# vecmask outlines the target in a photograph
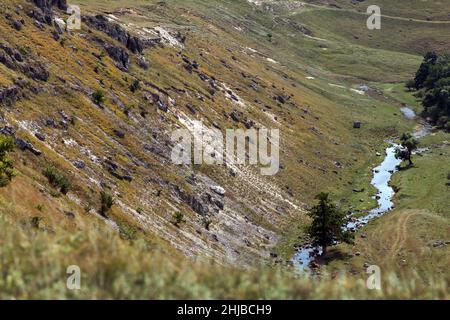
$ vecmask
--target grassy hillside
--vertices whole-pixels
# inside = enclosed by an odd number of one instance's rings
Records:
[[[450,19],[446,10],[449,4],[445,1],[429,1],[415,0],[394,2],[386,0],[378,0],[375,4],[380,6],[383,15],[395,17],[408,20],[412,19],[426,21],[428,22],[449,21]],[[355,12],[365,13],[368,5],[365,1],[352,2],[343,0],[333,0],[329,1],[317,0],[308,0],[304,1],[313,5],[328,5],[329,8],[340,10],[357,11]]]
[[[398,108],[405,102],[419,109],[416,99],[403,89],[403,82],[410,78],[422,60],[420,54],[427,48],[443,49],[449,46],[448,24],[422,20],[427,14],[442,21],[442,4],[435,2],[424,15],[421,0],[411,6],[383,4],[389,17],[384,19],[382,33],[365,29],[365,17],[346,2],[335,1],[342,9],[323,5],[319,0],[292,9],[289,2],[279,1],[260,6],[241,0],[100,1],[74,0],[81,8],[83,18],[101,13],[107,21],[143,41],[158,38],[159,44],[149,45],[141,52],[83,20],[81,30],[55,34],[55,25],[39,24],[28,13],[36,8],[31,2],[6,0],[0,6],[0,53],[18,52],[23,61],[0,64],[0,90],[15,88],[20,92],[12,101],[2,100],[1,127],[13,127],[16,137],[29,142],[43,154],[17,150],[11,155],[17,175],[8,186],[0,188],[2,270],[7,270],[0,279],[0,291],[4,298],[328,298],[447,298],[444,254],[431,252],[427,270],[417,266],[431,239],[444,239],[448,224],[446,189],[441,184],[448,157],[443,135],[428,136],[423,144],[441,144],[442,155],[424,153],[416,167],[398,175],[394,184],[399,185],[398,210],[362,231],[379,235],[379,242],[356,243],[362,255],[326,265],[323,271],[331,276],[318,281],[296,276],[294,270],[277,265],[286,265],[308,222],[306,211],[319,191],[332,192],[343,209],[366,211],[374,206],[371,169],[380,163],[386,140],[412,130],[417,124],[404,118]],[[256,166],[176,166],[170,162],[171,131],[189,126],[196,119],[208,126],[245,129],[247,124],[281,130],[281,171],[273,177],[263,177]],[[415,245],[409,256],[411,269],[394,279],[400,268],[393,257],[385,276],[387,289],[381,296],[364,289],[365,274],[361,274],[363,257],[376,261],[392,238]],[[64,290],[65,269],[68,264],[80,264],[86,286],[79,294]],[[68,194],[60,193],[42,173],[49,167],[55,168],[72,183]],[[101,191],[111,193],[115,203],[104,217],[99,212]],[[23,63],[48,70],[48,80],[33,79]],[[106,99],[101,105],[94,103],[93,92],[101,91]],[[212,192],[214,185],[226,189],[224,198]],[[415,188],[423,178],[433,189]],[[54,15],[66,19],[66,13],[53,7]],[[407,239],[404,230],[412,227],[414,238]],[[340,280],[332,280],[341,271],[350,271]],[[427,230],[433,231],[422,239],[415,238]],[[362,129],[352,128],[355,121],[362,122]],[[363,83],[370,88],[366,93],[359,90]],[[339,249],[350,252],[356,249],[343,246]],[[182,216],[181,223],[174,223],[175,216]],[[405,222],[402,212],[412,213]],[[42,277],[36,277],[35,270],[42,270]]]

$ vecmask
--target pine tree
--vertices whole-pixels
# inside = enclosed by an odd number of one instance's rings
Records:
[[[322,247],[322,255],[325,255],[327,251],[327,247],[333,245],[337,241],[342,241],[348,243],[352,243],[353,238],[349,232],[344,230],[343,228],[347,221],[346,214],[340,211],[331,201],[328,193],[320,193],[315,198],[320,202],[311,209],[308,215],[313,219],[308,231],[315,244]]]

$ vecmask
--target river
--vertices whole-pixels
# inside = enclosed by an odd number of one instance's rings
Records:
[[[343,228],[354,232],[362,227],[372,220],[390,211],[394,208],[393,199],[395,192],[390,185],[392,175],[398,171],[397,167],[403,162],[395,157],[398,145],[389,140],[389,145],[385,151],[385,157],[382,163],[373,170],[374,175],[371,183],[378,191],[374,198],[377,199],[378,206],[371,210],[365,216],[356,216],[352,213],[349,217],[349,222]],[[306,244],[298,249],[292,259],[293,264],[298,270],[303,271],[308,270],[312,262],[322,253],[321,248],[310,244]],[[427,124],[422,124],[420,129],[413,133],[414,138],[420,138],[425,136],[430,132],[431,126]],[[414,110],[407,106],[402,106],[401,111],[409,120],[414,120],[416,117]]]

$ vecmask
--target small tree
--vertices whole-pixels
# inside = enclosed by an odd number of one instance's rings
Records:
[[[12,137],[8,137],[0,136],[0,187],[6,186],[10,182],[14,176],[14,171],[13,162],[7,157],[8,153],[14,151],[14,142]]]
[[[344,226],[347,220],[345,213],[341,212],[331,201],[328,193],[320,193],[315,198],[320,202],[310,210],[309,215],[313,220],[309,227],[308,232],[315,244],[322,247],[322,255],[325,255],[327,251],[327,247],[333,245],[337,241],[342,241],[348,243],[352,243],[353,238],[351,234],[343,229]]]
[[[179,227],[180,224],[184,222],[185,222],[183,213],[182,213],[178,211],[173,215],[173,219],[172,223],[177,227]]]
[[[104,216],[106,217],[108,212],[109,212],[112,207],[114,203],[112,195],[106,191],[101,191],[100,196],[101,205],[100,209],[100,213]]]
[[[92,97],[93,101],[96,105],[100,106],[104,103],[104,99],[105,100],[103,91],[99,90],[95,90],[97,91],[93,92]]]
[[[410,167],[411,166],[413,165],[412,159],[412,155],[413,151],[417,149],[418,145],[418,141],[410,134],[408,133],[404,133],[401,137],[400,139],[401,143],[401,147],[398,147],[396,151],[396,158],[404,161],[408,161]]]

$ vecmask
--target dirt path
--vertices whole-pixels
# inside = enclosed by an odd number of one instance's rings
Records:
[[[442,220],[446,222],[448,221],[446,219],[438,215],[429,213],[428,211],[409,209],[411,210],[405,210],[398,212],[397,217],[391,220],[392,226],[387,232],[391,233],[393,240],[392,244],[385,253],[383,261],[383,264],[387,264],[396,260],[396,258],[399,254],[406,246],[405,246],[408,239],[414,236],[411,232],[411,229],[407,226],[415,219],[425,217],[436,220]]]
[[[386,254],[383,263],[389,262],[389,260],[393,261],[403,247],[406,240],[408,236],[408,230],[407,225],[412,217],[418,213],[408,211],[404,211],[401,215],[394,227],[394,235],[395,239],[390,249],[389,254]]]
[[[414,22],[430,24],[450,24],[450,20],[426,20],[411,18],[401,17],[397,16],[393,16],[381,14],[381,17],[396,20]],[[368,16],[368,14],[364,12],[360,12],[355,10],[349,9],[343,9],[331,7],[327,7],[322,5],[313,4],[309,3],[304,3],[302,4],[306,7],[311,7],[322,10],[328,10],[342,12],[347,12],[361,15]],[[295,10],[294,12],[290,13],[290,15],[294,14],[299,13],[301,12],[301,8],[300,10]]]

